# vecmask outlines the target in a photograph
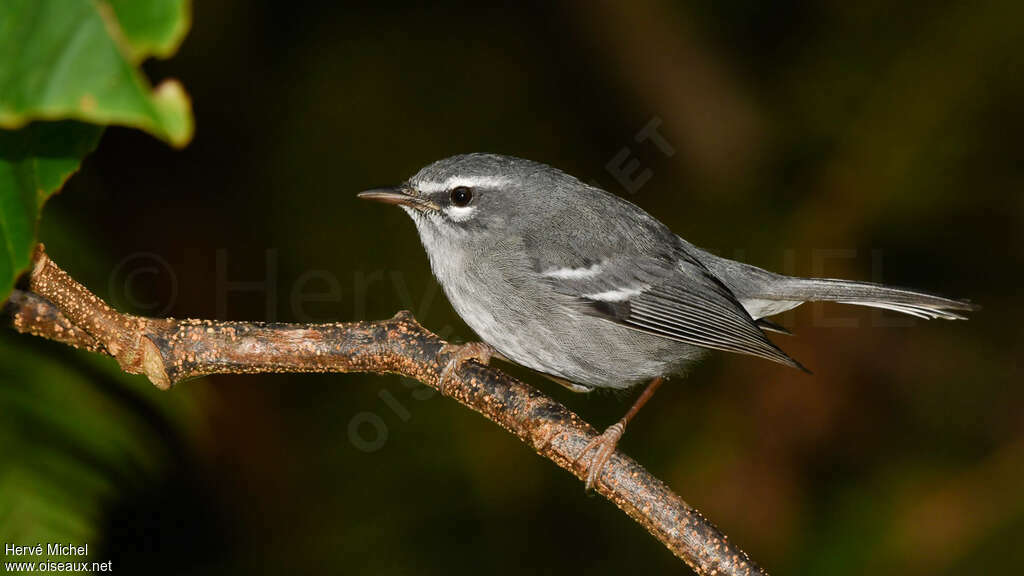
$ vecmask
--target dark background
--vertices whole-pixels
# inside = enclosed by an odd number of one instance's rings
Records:
[[[178,152],[135,130],[110,128],[82,170],[46,208],[40,233],[55,261],[121,310],[151,315],[313,322],[384,318],[406,307],[427,327],[455,340],[473,340],[434,282],[411,221],[400,211],[356,201],[360,189],[400,182],[426,163],[458,152],[489,151],[541,160],[631,199],[697,245],[777,271],[881,281],[970,298],[985,306],[967,322],[921,321],[840,306],[804,306],[780,319],[796,336],[773,339],[815,372],[812,376],[756,359],[718,354],[661,390],[627,433],[621,447],[708,516],[771,572],[781,574],[948,574],[1014,572],[1024,560],[1024,395],[1020,383],[1024,173],[1020,143],[1024,120],[1024,5],[1017,2],[710,2],[550,3],[345,6],[338,2],[239,2],[196,2],[191,32],[174,59],[146,65],[152,79],[180,78],[193,99],[197,130],[192,144]],[[159,394],[141,377],[118,376],[115,363],[6,331],[0,335],[1,381],[35,416],[0,432],[10,477],[4,489],[68,525],[119,573],[621,573],[627,571],[689,573],[684,565],[611,505],[480,416],[399,378],[363,374],[208,377]],[[631,400],[607,394],[576,396],[527,371],[509,368],[602,428],[619,417]],[[650,177],[633,192],[607,166],[631,160]],[[674,154],[635,136],[652,121]]]

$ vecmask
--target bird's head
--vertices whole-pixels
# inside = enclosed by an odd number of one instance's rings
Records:
[[[464,237],[468,235],[509,233],[525,215],[539,215],[552,208],[558,194],[563,194],[567,186],[581,185],[575,178],[544,164],[508,156],[476,153],[449,157],[430,164],[400,186],[370,190],[360,193],[358,197],[400,206],[413,218],[426,244],[427,236]]]

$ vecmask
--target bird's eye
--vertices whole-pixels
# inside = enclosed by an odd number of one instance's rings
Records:
[[[458,186],[460,187],[453,188],[450,193],[450,200],[453,205],[459,207],[465,207],[473,200],[473,193],[470,188],[463,186]]]

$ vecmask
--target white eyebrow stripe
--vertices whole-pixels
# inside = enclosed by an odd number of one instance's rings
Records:
[[[449,190],[460,186],[490,188],[500,187],[510,182],[510,179],[505,177],[481,176],[453,176],[442,182],[425,182],[419,183],[416,187],[422,193],[431,193]]]
[[[600,273],[602,269],[602,265],[598,262],[588,267],[582,268],[555,268],[542,272],[542,276],[560,279],[579,279],[591,277]]]
[[[609,302],[620,302],[626,300],[631,297],[641,294],[651,287],[645,284],[634,287],[630,287],[606,291],[598,293],[584,295],[583,297],[588,299]]]

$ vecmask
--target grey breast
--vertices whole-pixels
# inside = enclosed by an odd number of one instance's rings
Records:
[[[582,309],[578,298],[558,291],[528,257],[529,252],[520,239],[497,239],[477,257],[446,259],[433,265],[453,268],[436,272],[441,278],[446,294],[456,311],[479,336],[510,360],[533,369],[590,387],[625,388],[658,376],[679,371],[687,362],[696,358],[703,352],[698,348],[621,326]]]

